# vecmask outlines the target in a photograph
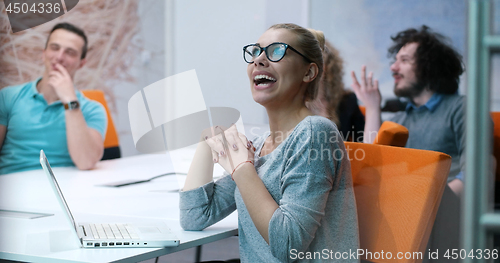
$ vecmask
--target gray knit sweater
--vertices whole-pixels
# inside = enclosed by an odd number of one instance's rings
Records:
[[[358,225],[355,200],[349,162],[343,142],[334,124],[325,118],[316,116],[309,116],[299,123],[288,137],[271,153],[263,157],[259,157],[264,141],[269,134],[257,138],[253,142],[257,150],[255,156],[255,168],[267,189],[279,206],[269,222],[269,246],[256,228],[246,208],[238,188],[228,175],[215,182],[211,182],[199,188],[180,193],[180,225],[186,230],[201,230],[221,220],[237,208],[239,225],[240,259],[244,262],[359,262],[355,258],[335,260],[335,252],[352,252],[359,248]]]
[[[448,182],[452,181],[460,171],[465,171],[465,100],[463,96],[456,94],[452,95],[434,94],[432,99],[434,103],[428,103],[426,105],[416,108],[415,106],[408,106],[406,110],[397,113],[390,120],[406,127],[409,131],[409,137],[405,147],[409,148],[420,149],[436,151],[446,153],[452,157],[452,162],[448,178]]]

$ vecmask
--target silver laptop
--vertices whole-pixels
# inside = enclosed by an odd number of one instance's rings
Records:
[[[135,247],[155,247],[178,246],[180,242],[176,236],[171,231],[164,222],[159,222],[152,224],[146,223],[142,224],[120,223],[76,223],[68,206],[48,161],[42,149],[40,152],[40,162],[46,174],[53,189],[57,199],[66,217],[72,225],[83,247],[88,248],[112,248]]]

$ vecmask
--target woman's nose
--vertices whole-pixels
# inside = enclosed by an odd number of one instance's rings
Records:
[[[261,54],[254,59],[254,62],[256,66],[258,65],[263,66],[267,66],[269,62],[269,61],[266,56],[265,52],[261,52]]]

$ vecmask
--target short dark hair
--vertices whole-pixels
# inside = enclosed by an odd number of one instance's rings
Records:
[[[416,75],[419,82],[427,86],[431,90],[437,93],[446,94],[454,94],[458,90],[459,84],[459,77],[465,70],[461,55],[449,44],[449,39],[442,35],[433,31],[424,24],[420,29],[411,28],[400,32],[391,38],[394,42],[392,46],[388,49],[389,57],[395,58],[396,55],[402,47],[409,43],[417,43],[418,45],[415,55],[416,67]]]
[[[47,39],[46,46],[45,48],[47,48],[48,42],[50,38],[50,36],[55,30],[62,29],[72,32],[83,38],[84,42],[84,45],[82,49],[81,59],[84,59],[86,55],[88,42],[87,38],[83,30],[69,23],[63,22],[65,23],[59,23],[54,26],[50,32],[50,33]]]

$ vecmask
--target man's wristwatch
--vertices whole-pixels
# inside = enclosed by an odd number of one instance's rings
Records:
[[[74,101],[72,101],[68,103],[63,103],[65,110],[71,110],[78,109],[80,105],[78,101],[76,100]]]

